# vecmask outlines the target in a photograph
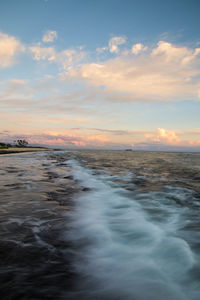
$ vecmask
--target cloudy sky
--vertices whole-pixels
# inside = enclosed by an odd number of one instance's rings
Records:
[[[36,0],[32,1],[22,0],[0,0],[0,141],[12,141],[17,138],[25,138],[32,144],[50,145],[67,148],[102,148],[121,149],[130,148],[146,150],[171,150],[200,151],[200,0],[194,0],[139,0]]]

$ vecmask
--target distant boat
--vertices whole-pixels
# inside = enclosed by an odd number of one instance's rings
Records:
[[[134,151],[131,149],[125,149],[125,151]]]

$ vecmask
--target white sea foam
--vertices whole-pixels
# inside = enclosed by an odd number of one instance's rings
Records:
[[[174,215],[176,222],[174,222],[168,218],[163,223],[153,222],[143,208],[141,204],[133,198],[132,194],[122,188],[109,184],[108,176],[95,176],[92,171],[80,166],[76,161],[72,160],[67,162],[72,168],[72,175],[81,185],[90,189],[90,191],[80,194],[76,199],[76,207],[72,217],[72,230],[68,237],[76,243],[82,245],[78,251],[78,255],[74,268],[86,278],[82,283],[80,290],[74,297],[81,297],[84,299],[120,299],[149,300],[197,300],[199,290],[196,285],[194,288],[188,278],[188,272],[192,269],[195,264],[195,258],[187,242],[176,236],[176,225],[178,213],[177,211]],[[147,193],[139,198],[149,197]],[[150,204],[153,197],[153,193],[149,199]],[[161,208],[164,209],[164,207],[161,202]],[[155,206],[152,201],[151,205]]]

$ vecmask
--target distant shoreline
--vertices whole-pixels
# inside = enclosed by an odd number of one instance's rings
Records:
[[[11,147],[7,149],[0,149],[0,155],[7,154],[11,154],[20,153],[29,152],[46,151],[50,151],[55,150],[51,148],[29,147]]]

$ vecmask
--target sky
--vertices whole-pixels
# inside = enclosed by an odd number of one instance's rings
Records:
[[[32,1],[22,0],[0,0],[0,142],[11,142],[19,138],[26,138],[30,144],[51,146],[61,148],[127,149],[163,151],[200,151],[200,17],[200,0],[194,0],[139,0],[36,0]]]

